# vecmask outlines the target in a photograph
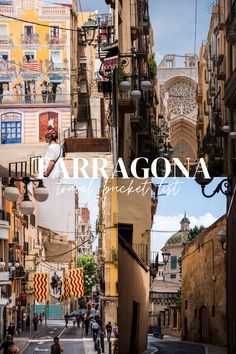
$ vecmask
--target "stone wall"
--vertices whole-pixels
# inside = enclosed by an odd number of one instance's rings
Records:
[[[226,218],[223,216],[212,225],[206,229],[190,243],[187,243],[183,252],[182,265],[182,336],[183,340],[205,342],[220,345],[226,345],[226,282],[225,259],[225,253],[217,239],[217,235],[221,229],[225,229],[226,225]]]

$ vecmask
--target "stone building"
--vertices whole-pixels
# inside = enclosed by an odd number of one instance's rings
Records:
[[[186,244],[183,252],[182,261],[182,281],[181,292],[182,297],[181,301],[182,305],[182,337],[184,340],[210,343],[223,346],[227,344],[226,297],[226,264],[225,253],[216,237],[221,230],[226,228],[226,217],[222,216],[213,224],[204,230],[194,239]]]
[[[162,60],[158,67],[158,80],[161,102],[161,112],[159,116],[159,127],[163,125],[162,119],[167,123],[168,128],[162,138],[163,147],[167,149],[171,147],[173,150],[173,157],[177,157],[184,161],[187,157],[191,158],[192,163],[196,160],[197,156],[196,123],[197,119],[197,110],[196,91],[198,79],[197,56],[193,54],[186,54],[185,57],[184,66],[176,55],[166,55]]]
[[[78,207],[75,212],[76,214],[76,220],[75,224],[76,229],[75,238],[78,243],[78,252],[80,256],[84,255],[88,256],[93,254],[92,249],[92,242],[85,242],[85,241],[90,239],[92,233],[91,229],[90,218],[90,210],[86,207]]]

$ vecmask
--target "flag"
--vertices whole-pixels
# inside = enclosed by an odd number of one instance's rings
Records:
[[[69,278],[70,295],[73,296],[80,298],[84,295],[84,285],[83,268],[78,268],[70,270],[69,269],[68,280]]]
[[[69,279],[70,278],[66,277],[65,276],[63,284],[64,290],[64,294],[59,297],[58,300],[59,302],[63,302],[62,301],[67,299],[70,298],[70,288]]]
[[[35,298],[37,302],[41,303],[45,300],[47,299],[49,290],[48,281],[48,273],[34,273],[33,279],[35,292]]]

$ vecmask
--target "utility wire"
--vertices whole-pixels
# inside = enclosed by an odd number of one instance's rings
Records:
[[[52,25],[47,25],[42,23],[31,21],[21,19],[16,17],[0,14],[1,17],[15,20],[15,21],[31,24],[37,25],[43,27],[51,28],[55,28],[56,27]],[[59,26],[55,26],[58,28],[61,30],[74,32],[78,32],[79,30],[79,28],[75,29],[61,27]]]

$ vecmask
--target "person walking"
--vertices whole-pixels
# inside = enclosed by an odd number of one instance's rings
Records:
[[[34,331],[37,331],[38,322],[38,318],[36,314],[36,312],[33,317],[33,319]]]
[[[3,354],[8,354],[8,351],[9,347],[13,346],[14,344],[13,339],[12,341],[12,336],[8,334],[6,339],[7,340],[3,342],[0,347],[0,352],[3,348]]]
[[[40,326],[42,324],[43,318],[42,314],[41,312],[39,316]]]
[[[112,327],[111,322],[107,322],[109,323],[106,325],[107,338],[107,342],[109,342],[111,338],[112,331]]]
[[[10,325],[8,327],[8,335],[12,335],[11,336],[13,340],[15,333],[15,327],[11,322]]]
[[[53,171],[57,170],[56,166],[59,159],[62,155],[62,148],[60,144],[58,142],[58,135],[56,131],[56,130],[49,126],[47,132],[45,136],[46,142],[50,143],[49,144],[46,154],[44,158],[45,163],[44,168],[44,177],[48,177],[49,175],[53,177]]]
[[[95,320],[92,326],[93,336],[93,337],[94,342],[98,341],[97,340],[99,329],[99,325]]]
[[[69,316],[67,312],[64,318],[65,322],[65,327],[67,327],[68,326]]]
[[[115,337],[117,338],[118,336],[118,327],[117,323],[114,323],[113,328],[113,332]]]
[[[60,345],[59,341],[59,337],[55,336],[57,337],[54,337],[54,342],[51,346],[51,354],[60,354],[64,351],[62,346]]]
[[[88,335],[89,328],[90,320],[88,315],[85,315],[84,318],[85,334]]]
[[[80,322],[81,320],[79,314],[76,318],[77,324],[77,328],[80,328]]]

